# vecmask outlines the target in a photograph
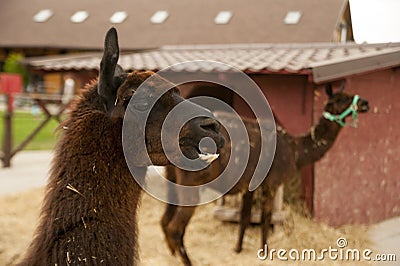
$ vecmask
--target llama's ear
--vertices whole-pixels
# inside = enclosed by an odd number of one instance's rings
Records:
[[[111,107],[115,100],[116,95],[116,88],[114,88],[113,83],[115,73],[119,56],[119,52],[118,39],[117,32],[115,28],[110,28],[107,33],[105,39],[103,56],[100,65],[99,77],[98,86],[98,93],[106,102],[107,108]],[[117,71],[122,71],[118,65]]]
[[[331,83],[327,83],[329,84],[326,84],[325,89],[326,93],[330,99],[333,95],[332,87]]]

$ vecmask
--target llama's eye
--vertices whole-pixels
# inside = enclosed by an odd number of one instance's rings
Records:
[[[349,98],[347,97],[345,97],[341,99],[341,103],[346,104],[349,100]]]
[[[124,75],[115,76],[113,79],[113,86],[116,88],[118,88],[123,84],[126,79],[126,74],[122,74]]]
[[[180,96],[180,90],[177,88],[175,87],[170,90],[172,94],[175,94]]]

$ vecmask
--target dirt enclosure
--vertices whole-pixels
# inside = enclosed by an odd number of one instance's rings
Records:
[[[259,260],[256,255],[259,248],[259,229],[256,225],[249,228],[244,239],[244,248],[241,254],[234,253],[233,249],[237,236],[237,224],[223,223],[212,218],[215,205],[212,203],[198,208],[186,232],[186,245],[194,265],[322,265],[365,265],[366,261],[358,262],[343,262],[326,259],[318,262],[291,261],[283,262],[276,258],[272,261],[268,259],[264,260]],[[34,189],[23,193],[0,197],[0,265],[14,265],[21,257],[30,241],[37,222],[44,190],[40,189]],[[336,229],[316,223],[292,210],[288,219],[282,229],[271,236],[269,244],[271,248],[289,250],[295,248],[299,250],[313,248],[317,250],[330,247],[337,248],[336,241],[339,237],[344,237],[348,242],[347,248],[359,249],[372,248],[365,234],[367,228],[362,226],[346,226]],[[140,208],[139,223],[140,253],[141,261],[140,265],[182,265],[178,259],[170,254],[164,241],[162,232],[159,223],[165,204],[145,194]]]

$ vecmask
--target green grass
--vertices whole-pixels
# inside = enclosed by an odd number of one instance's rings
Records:
[[[18,111],[13,113],[12,126],[13,145],[12,146],[14,150],[19,144],[23,142],[26,138],[46,117],[42,114],[37,117],[35,117],[29,112]],[[58,123],[55,119],[51,119],[23,150],[48,150],[53,148],[57,140],[57,135],[55,130],[58,125]],[[4,117],[5,112],[0,110],[0,131],[1,147],[2,147],[4,136],[4,130],[5,126]]]

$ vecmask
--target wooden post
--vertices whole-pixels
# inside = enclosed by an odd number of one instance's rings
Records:
[[[273,228],[278,229],[280,225],[282,225],[285,220],[288,212],[283,210],[284,189],[284,185],[282,183],[277,189],[274,198],[272,214],[272,223],[273,223],[275,227]]]
[[[6,99],[7,107],[4,117],[4,124],[5,132],[4,130],[3,149],[2,160],[4,169],[5,168],[11,167],[11,163],[10,163],[12,155],[11,156],[12,150],[12,120],[13,112],[11,104],[13,102],[12,99],[12,95],[8,94],[5,94]]]
[[[274,198],[274,211],[282,211],[283,207],[283,199],[284,193],[283,188],[284,190],[284,185],[282,184],[281,186],[280,184],[276,191],[276,194]]]

